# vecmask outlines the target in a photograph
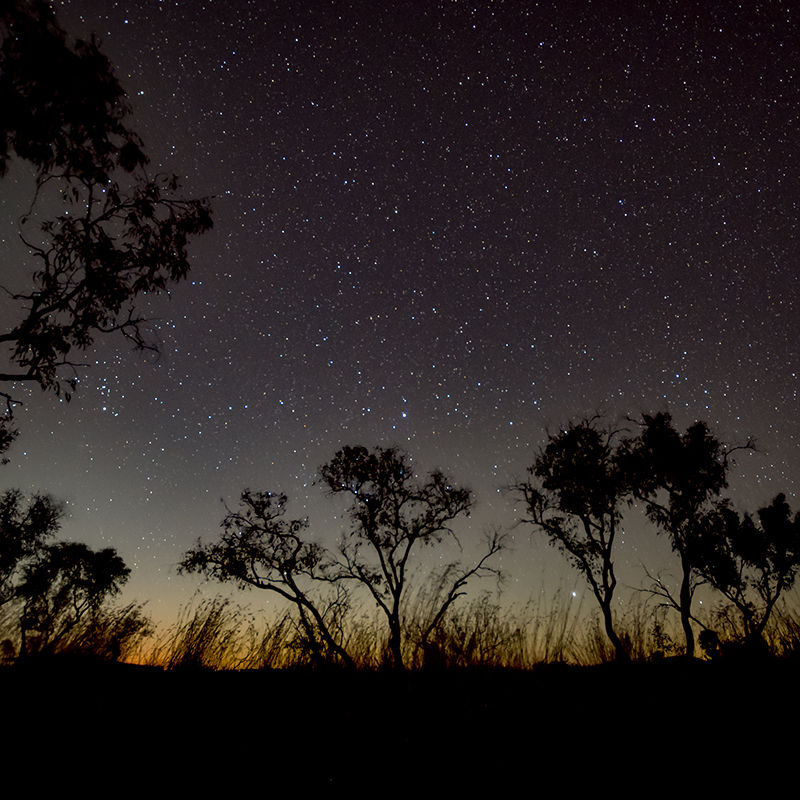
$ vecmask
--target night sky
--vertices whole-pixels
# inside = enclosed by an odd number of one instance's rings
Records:
[[[70,503],[63,536],[117,549],[135,571],[124,597],[146,601],[155,618],[170,619],[198,588],[197,576],[178,576],[174,565],[197,537],[214,538],[226,509],[244,488],[288,493],[290,516],[310,516],[313,536],[333,546],[343,528],[342,507],[315,485],[317,468],[344,445],[401,445],[422,472],[438,467],[475,490],[479,507],[459,528],[466,557],[484,528],[511,526],[523,511],[502,488],[523,477],[547,435],[573,419],[602,412],[619,426],[628,417],[669,409],[680,429],[702,418],[732,445],[754,438],[760,451],[740,457],[731,475],[731,495],[739,509],[755,510],[782,490],[798,508],[798,196],[800,11],[794,2],[351,2],[86,1],[55,3],[62,26],[74,35],[98,34],[134,107],[133,127],[144,137],[151,167],[180,174],[186,196],[213,195],[214,231],[193,242],[191,277],[167,298],[147,299],[164,350],[161,360],[143,359],[111,339],[98,344],[70,405],[25,387],[19,439],[2,474],[4,486],[47,490]],[[585,586],[557,553],[519,526],[502,564],[509,574],[504,598],[517,603],[560,581],[582,593]],[[652,571],[675,566],[666,544],[632,515],[617,557],[622,584],[640,586],[643,560]],[[21,264],[15,223],[33,194],[21,168],[2,181],[2,252]]]

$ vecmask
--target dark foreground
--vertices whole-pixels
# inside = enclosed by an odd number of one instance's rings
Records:
[[[794,766],[800,705],[797,680],[800,660],[769,660],[758,663],[716,663],[670,659],[659,662],[591,667],[548,665],[527,672],[475,671],[408,674],[283,671],[210,673],[56,659],[0,671],[3,713],[0,741],[9,773],[50,768],[56,763],[64,784],[96,785],[107,796],[182,790],[268,795],[294,787],[302,797],[307,789],[336,787],[381,797],[396,793],[492,788],[526,796],[553,793],[558,785],[571,797],[580,785],[632,787],[630,781],[651,780],[661,785],[713,787],[746,769],[763,770],[765,780],[774,780],[784,767]]]

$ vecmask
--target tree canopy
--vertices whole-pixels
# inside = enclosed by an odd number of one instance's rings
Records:
[[[54,541],[65,515],[64,505],[45,494],[36,494],[27,499],[20,490],[7,490],[0,497],[0,606],[7,604],[21,638],[20,655],[44,651],[55,646],[83,621],[95,618],[106,600],[118,594],[130,574],[130,570],[112,547],[96,551],[83,543]]]
[[[702,579],[699,568],[702,559],[703,533],[707,527],[708,515],[715,513],[720,494],[726,487],[732,449],[720,441],[703,421],[694,422],[683,435],[676,430],[669,413],[660,413],[653,416],[644,416],[639,436],[624,440],[620,448],[620,457],[635,497],[644,503],[649,517],[659,532],[666,533],[681,562],[682,578],[677,598],[662,581],[656,579],[652,590],[679,611],[686,640],[686,655],[693,656],[695,647],[694,636],[691,624],[693,596]]]
[[[587,580],[601,608],[606,632],[619,659],[627,659],[628,655],[624,644],[614,629],[612,602],[617,583],[612,556],[621,516],[621,504],[628,491],[625,475],[620,469],[612,443],[614,432],[602,429],[594,419],[575,424],[551,436],[529,470],[535,480],[523,482],[515,487],[525,502],[529,517],[525,520],[547,536],[551,544],[564,553],[570,562]]]
[[[707,515],[698,551],[697,569],[702,579],[727,598],[739,613],[745,641],[760,640],[772,612],[780,596],[794,586],[800,567],[800,513],[793,515],[784,494],[778,494],[771,504],[758,510],[756,520],[749,513],[741,516],[726,502],[721,503],[714,513]]]
[[[4,492],[0,497],[0,605],[17,597],[17,583],[25,566],[38,555],[59,530],[64,514],[64,505],[46,494],[37,494],[27,500],[20,490],[12,489]]]
[[[413,553],[420,548],[438,545],[448,536],[459,542],[450,524],[462,516],[468,516],[474,501],[471,491],[457,485],[438,470],[423,479],[416,478],[408,455],[398,449],[377,447],[372,452],[362,446],[342,448],[332,460],[320,467],[320,475],[331,493],[350,495],[351,501],[349,513],[353,528],[343,536],[340,548],[340,562],[344,574],[357,581],[367,589],[387,619],[389,630],[388,648],[394,667],[403,669],[403,613]],[[420,636],[423,646],[456,598],[471,577],[496,572],[486,562],[504,547],[502,536],[495,534],[488,537],[479,559],[467,568],[454,564],[442,572],[450,578],[441,594],[435,610]]]
[[[0,381],[34,383],[42,389],[69,396],[82,363],[79,353],[90,347],[98,334],[119,333],[137,349],[157,349],[136,302],[144,295],[163,291],[188,274],[188,240],[212,227],[208,201],[180,197],[177,177],[165,174],[149,176],[142,140],[128,124],[131,108],[109,62],[95,40],[71,42],[46,3],[18,0],[1,5],[0,17],[0,176],[7,174],[16,160],[30,163],[37,175],[32,208],[21,216],[20,235],[36,263],[26,286],[2,286],[15,314],[6,318],[0,337],[5,350],[6,368],[0,367]],[[0,449],[7,449],[13,438],[8,415],[3,421]],[[62,198],[63,213],[44,220],[54,195]],[[11,390],[2,393],[10,410],[19,400]]]
[[[26,564],[17,593],[23,602],[21,625],[23,654],[29,653],[31,633],[36,632],[36,650],[40,652],[55,644],[72,630],[83,618],[97,613],[107,599],[118,594],[132,572],[112,547],[96,551],[81,542],[58,542],[42,549],[37,556]]]
[[[218,541],[207,543],[200,541],[184,555],[178,569],[185,573],[199,573],[210,579],[271,591],[292,603],[298,612],[306,641],[316,661],[337,660],[351,667],[354,663],[341,638],[338,622],[342,610],[348,608],[354,587],[365,587],[388,621],[388,658],[395,668],[404,669],[403,615],[411,571],[418,551],[441,543],[446,536],[458,541],[449,525],[458,517],[467,514],[473,503],[470,491],[454,484],[437,470],[421,481],[415,477],[408,456],[396,449],[345,447],[319,469],[322,480],[332,494],[345,493],[353,498],[348,516],[353,524],[336,553],[311,540],[306,519],[285,520],[286,495],[267,492],[243,491],[238,509],[227,512]],[[438,572],[432,613],[426,620],[415,644],[425,649],[429,638],[472,577],[499,573],[486,562],[503,548],[503,536],[489,535],[476,561],[465,567],[455,560]]]
[[[329,581],[332,565],[331,559],[323,548],[307,539],[308,520],[304,519],[285,520],[287,495],[245,490],[241,495],[239,509],[228,512],[221,524],[222,532],[218,540],[209,544],[200,541],[185,554],[179,565],[181,573],[199,573],[212,580],[235,583],[242,587],[263,589],[277,594],[292,603],[298,611],[308,644],[315,659],[321,661],[330,653],[352,665],[350,657],[335,639],[321,610],[309,591],[308,582]]]

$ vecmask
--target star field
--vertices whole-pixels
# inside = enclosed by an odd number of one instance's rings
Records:
[[[213,537],[225,509],[245,487],[288,493],[291,515],[310,515],[314,534],[332,544],[342,527],[341,508],[315,485],[316,469],[344,444],[402,445],[425,471],[438,467],[474,488],[480,506],[463,530],[467,540],[486,526],[514,524],[520,510],[502,489],[525,472],[549,429],[600,410],[616,421],[668,408],[681,428],[701,418],[732,444],[755,438],[760,452],[745,455],[732,474],[732,497],[743,509],[765,504],[780,490],[798,507],[798,137],[800,62],[798,10],[790,2],[632,3],[402,2],[104,2],[58,2],[60,24],[75,35],[98,34],[128,94],[154,170],[175,171],[191,196],[213,195],[215,230],[193,243],[191,278],[166,297],[149,300],[164,357],[144,361],[108,340],[95,348],[71,405],[30,394],[5,483],[47,490],[71,502],[65,536],[115,546],[135,570],[128,593],[170,609],[190,596],[198,581],[176,576],[173,565],[198,536]],[[535,592],[546,568],[575,580],[558,556],[517,528],[515,550],[503,558],[514,600]],[[652,532],[633,522],[618,557],[626,583],[639,586],[642,561],[671,558]],[[3,220],[20,213],[3,204]],[[13,247],[7,224],[1,246]]]

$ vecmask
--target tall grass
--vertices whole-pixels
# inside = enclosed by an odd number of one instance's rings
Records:
[[[747,648],[743,649],[746,639],[746,631],[740,610],[730,604],[717,604],[700,620],[707,631],[713,632],[707,640],[711,645],[707,657],[725,657],[725,653],[734,657],[770,654],[781,657],[800,655],[800,595],[796,591],[781,599],[773,609],[760,641],[750,642]],[[703,633],[699,641],[703,645]]]
[[[800,657],[800,612],[796,606],[790,606],[787,602],[783,604],[773,611],[771,622],[768,629],[767,640],[773,652],[781,656],[796,658]]]
[[[120,608],[104,609],[75,628],[57,643],[56,652],[89,655],[107,660],[120,661],[133,660],[142,645],[154,632],[154,627],[150,619],[144,614],[144,604],[133,603]]]
[[[671,620],[666,609],[633,595],[615,616],[614,626],[632,661],[646,661],[679,655],[683,652],[682,640],[677,627],[677,619]],[[593,610],[575,629],[566,660],[571,663],[586,666],[614,661],[616,657],[615,651],[605,632],[603,621],[599,611]]]
[[[436,586],[418,591],[408,605],[404,625],[404,663],[412,669],[500,668],[526,670],[541,664],[561,662],[586,666],[614,660],[615,652],[606,635],[600,614],[586,609],[582,600],[562,589],[549,599],[542,595],[521,607],[505,607],[489,593],[452,607],[428,637],[423,636],[436,609]],[[315,664],[309,632],[286,610],[272,620],[257,620],[250,611],[225,598],[212,598],[183,608],[176,623],[160,635],[149,648],[145,662],[169,669],[193,667],[213,670],[234,669],[288,668]],[[633,660],[647,660],[681,653],[680,638],[664,611],[634,597],[619,612],[616,624]],[[338,639],[360,670],[378,669],[390,660],[387,650],[387,634],[383,614],[354,603],[339,606],[335,629]],[[781,617],[786,641],[790,639],[793,618]]]
[[[614,660],[614,650],[606,636],[600,615],[564,589],[547,599],[543,594],[521,607],[507,607],[489,593],[453,605],[428,637],[424,637],[436,608],[436,586],[415,592],[404,620],[404,660],[411,669],[498,668],[520,670],[555,662],[589,665]],[[229,670],[291,668],[318,664],[308,628],[298,622],[290,609],[278,613],[271,619],[262,618],[227,598],[217,597],[192,602],[180,610],[176,623],[157,634],[139,604],[103,611],[49,646],[48,653],[73,653],[179,669]],[[675,613],[634,596],[618,612],[615,624],[633,660],[643,661],[682,653],[683,639]],[[337,602],[329,610],[336,636],[360,670],[378,669],[387,662],[387,635],[384,616],[367,605]],[[776,609],[764,637],[767,649],[778,657],[800,655],[800,603],[789,598]],[[7,607],[0,615],[0,663],[12,663],[20,646],[12,613]],[[718,607],[702,622],[717,631],[730,654],[739,634],[735,616]]]
[[[558,592],[553,599],[547,600],[541,596],[535,601],[530,601],[522,608],[505,608],[488,593],[450,610],[427,642],[420,642],[412,633],[420,627],[419,623],[412,620],[408,625],[412,632],[408,639],[411,651],[408,663],[423,668],[498,667],[516,669],[528,669],[537,664],[570,660],[577,638],[581,617],[581,602],[573,603],[568,592]]]
[[[297,654],[297,626],[287,612],[276,620],[258,625],[250,611],[234,603],[230,599],[218,597],[204,600],[198,604],[190,603],[179,611],[178,620],[151,643],[143,660],[147,664],[160,666],[167,669],[188,668],[216,670],[231,669],[276,668],[292,665],[298,661]]]
[[[144,611],[144,604],[133,603],[122,607],[102,608],[92,615],[86,617],[54,638],[46,638],[29,632],[25,656],[80,655],[112,661],[135,661],[143,643],[154,633],[154,626]],[[0,663],[12,663],[20,654],[21,640],[19,625],[19,610],[10,602],[0,616]]]

